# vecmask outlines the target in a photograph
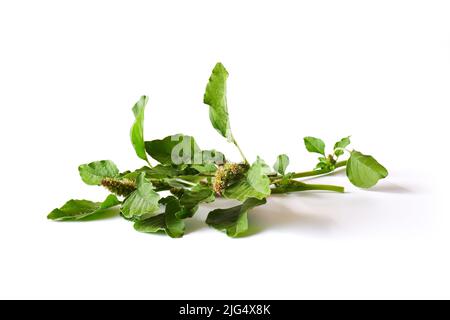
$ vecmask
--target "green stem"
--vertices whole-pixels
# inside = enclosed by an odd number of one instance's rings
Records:
[[[148,159],[144,160],[146,161],[149,167],[149,168],[153,168],[153,167],[149,161]]]
[[[310,190],[317,190],[330,191],[342,193],[345,191],[344,187],[340,186],[333,185],[315,184],[308,184],[307,187]]]
[[[181,183],[191,186],[195,186],[198,184],[179,178],[175,178],[175,180]]]
[[[215,174],[201,173],[199,173],[198,176],[209,178],[210,177],[215,177]]]
[[[273,188],[271,189],[271,193],[274,194],[280,194],[294,192],[299,192],[303,191],[316,190],[329,191],[342,193],[345,191],[344,188],[345,187],[333,185],[315,184],[303,184],[301,185],[293,186],[290,188],[279,187]]]
[[[234,137],[235,136],[232,136],[233,142],[234,144],[237,148],[242,158],[247,165],[249,163],[244,154],[242,150]]]
[[[303,172],[295,173],[291,176],[291,179],[302,178],[315,176],[327,174],[333,172],[325,169],[320,169],[322,170],[315,170]],[[341,161],[337,163],[336,162],[335,169],[346,166],[347,162],[347,160],[343,161]],[[271,182],[274,183],[281,181],[282,177],[276,176],[278,177],[271,178],[275,179]]]

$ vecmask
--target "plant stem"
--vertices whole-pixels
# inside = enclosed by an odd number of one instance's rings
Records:
[[[330,173],[334,171],[331,171],[322,169],[320,170],[315,170],[303,172],[295,173],[291,176],[291,179],[302,178],[316,176]],[[343,161],[341,161],[337,163],[336,162],[335,169],[346,166],[347,162],[347,160]],[[281,181],[282,177],[279,176],[271,178],[273,179],[272,183],[275,183]]]
[[[153,168],[153,167],[149,161],[148,159],[144,160],[146,161],[149,167],[149,168]]]
[[[198,184],[190,182],[180,178],[175,178],[175,180],[181,183],[191,186],[195,186]]]
[[[232,136],[233,142],[234,144],[237,148],[241,156],[246,164],[248,164],[249,163],[246,158],[242,150],[234,137],[235,136]]]
[[[307,186],[309,190],[317,190],[330,191],[342,193],[345,191],[344,187],[340,186],[333,185],[315,184],[308,184]]]
[[[295,173],[292,177],[293,178],[299,178],[315,176],[330,173],[334,171],[325,170],[321,169],[323,170],[315,170],[304,172],[299,173]],[[336,163],[335,167],[336,169],[342,167],[346,166],[347,162],[347,160],[346,160],[344,161],[343,161]]]
[[[204,177],[208,177],[206,178],[211,177],[215,177],[215,174],[201,173],[199,173],[198,176]]]
[[[345,191],[344,188],[345,187],[333,185],[315,184],[301,184],[303,185],[298,185],[297,188],[287,189],[280,187],[272,188],[271,190],[271,194],[279,194],[304,191],[315,190],[330,191],[342,193]]]

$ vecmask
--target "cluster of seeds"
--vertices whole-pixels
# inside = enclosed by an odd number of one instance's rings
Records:
[[[101,183],[101,185],[111,192],[117,195],[126,197],[134,191],[136,190],[136,185],[135,181],[128,179],[127,179],[126,179],[104,178]]]
[[[217,195],[221,195],[222,193],[229,185],[238,180],[246,173],[249,168],[249,165],[245,163],[226,163],[219,167],[216,172],[214,179],[213,186],[212,186],[214,191]]]

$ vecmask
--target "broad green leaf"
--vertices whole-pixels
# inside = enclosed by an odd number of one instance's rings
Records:
[[[388,171],[371,156],[363,154],[357,151],[353,151],[347,163],[347,167],[346,172],[349,179],[355,186],[363,188],[369,188],[377,184],[378,181],[388,176]]]
[[[193,137],[180,134],[175,134],[160,140],[145,141],[145,149],[150,156],[162,164],[173,164],[178,165],[183,164],[202,163],[201,159],[202,155],[200,150]]]
[[[344,138],[343,138],[339,141],[335,143],[334,147],[334,151],[335,155],[339,157],[340,156],[344,154],[344,150],[341,149],[345,149],[351,143],[350,141],[350,137],[346,137]]]
[[[306,148],[309,152],[318,153],[324,155],[325,155],[325,143],[320,139],[312,137],[305,137],[304,139],[304,143]]]
[[[183,219],[189,217],[193,216],[197,210],[200,203],[205,203],[211,202],[215,200],[214,192],[211,188],[204,186],[198,185],[189,190],[185,190],[183,194],[180,198],[180,204],[184,209],[179,213],[178,217]]]
[[[170,237],[177,238],[184,236],[185,226],[184,221],[180,219],[176,216],[182,209],[178,200],[174,197],[170,196],[166,198],[160,200],[161,203],[166,205],[165,212],[161,214],[145,219],[141,220],[135,222],[134,227],[137,231],[148,233],[153,233],[161,231],[165,231]]]
[[[95,215],[99,215],[105,212],[109,209],[118,205],[121,203],[115,195],[110,195],[102,202],[94,202],[86,200],[71,200],[65,203],[62,207],[58,209],[54,209],[47,217],[48,219],[60,221],[65,220],[79,220],[88,217],[92,217]]]
[[[143,216],[151,215],[155,213],[159,210],[159,194],[155,192],[152,183],[146,180],[145,173],[141,173],[137,180],[137,189],[126,198],[122,205],[121,210],[124,217],[130,219],[135,218],[139,218]]]
[[[270,180],[267,176],[268,171],[270,168],[262,162],[257,162],[251,166],[246,175],[247,177],[247,182],[258,192],[267,196],[270,194]],[[255,196],[255,198],[262,199],[263,197],[259,197]]]
[[[284,175],[286,172],[286,168],[288,167],[289,163],[289,158],[287,155],[283,154],[278,156],[276,161],[273,167],[275,171],[282,175]]]
[[[230,127],[226,94],[226,82],[228,77],[228,73],[224,66],[220,63],[217,63],[213,70],[208,82],[204,96],[204,103],[210,106],[209,114],[212,126],[224,137],[230,142],[234,142]]]
[[[248,230],[248,211],[257,206],[262,205],[266,203],[266,199],[249,198],[242,204],[231,208],[223,209],[217,209],[210,212],[206,220],[207,224],[217,229],[226,231],[227,235],[231,237],[235,237],[244,232]]]
[[[101,160],[103,161],[98,161],[87,164],[80,165],[78,169],[82,180],[89,185],[100,185],[102,180],[105,178],[112,178],[116,177],[119,173],[119,171],[117,167],[112,161],[108,160]]]
[[[137,101],[132,110],[135,117],[135,121],[131,129],[130,135],[133,146],[138,157],[146,161],[147,161],[147,155],[145,149],[145,145],[143,133],[144,127],[144,118],[145,108],[148,101],[148,96],[142,96],[138,102]]]
[[[250,168],[246,174],[244,178],[233,184],[226,189],[223,194],[227,198],[236,199],[242,202],[249,198],[263,199],[270,195],[270,180],[265,173],[266,171],[264,164],[260,161],[256,161]]]
[[[206,169],[210,173],[213,167],[215,172],[215,164],[221,165],[225,162],[225,158],[223,154],[215,150],[201,150],[193,137],[180,134],[176,134],[167,137],[161,140],[146,141],[145,143],[146,151],[150,156],[164,165],[175,165],[179,167],[183,165],[188,165],[187,167],[193,167],[201,172],[205,172]]]

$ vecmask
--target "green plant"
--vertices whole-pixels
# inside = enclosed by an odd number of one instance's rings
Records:
[[[139,169],[132,171],[121,172],[112,161],[104,160],[81,165],[79,171],[82,180],[89,185],[103,186],[112,193],[102,202],[93,202],[86,200],[71,200],[58,209],[54,209],[47,217],[53,220],[78,220],[99,218],[112,211],[119,212],[122,217],[133,222],[136,230],[143,232],[164,232],[173,237],[182,237],[185,230],[185,220],[193,216],[201,203],[213,202],[218,197],[238,200],[241,204],[230,208],[211,210],[206,220],[207,224],[233,237],[244,234],[248,229],[247,213],[255,207],[265,204],[270,195],[313,190],[324,190],[344,193],[344,188],[339,186],[304,183],[296,179],[328,174],[340,168],[346,167],[346,173],[351,183],[358,187],[369,188],[388,175],[388,171],[372,157],[355,150],[349,150],[350,138],[346,137],[335,143],[332,153],[327,155],[325,151],[325,144],[322,140],[312,137],[304,137],[304,144],[308,151],[319,155],[319,161],[314,170],[296,173],[288,171],[289,159],[287,155],[279,155],[272,169],[259,156],[252,164],[248,161],[232,133],[229,119],[226,92],[228,73],[222,64],[218,63],[214,68],[206,88],[204,103],[209,106],[209,113],[212,126],[231,143],[235,145],[242,157],[242,163],[229,162],[222,153],[214,150],[201,150],[193,137],[180,134],[170,136],[160,140],[144,141],[144,113],[148,99],[145,95],[133,106],[135,121],[131,129],[131,141],[138,157],[145,161],[146,165]],[[150,163],[149,156],[159,163],[154,166]],[[348,156],[346,160],[341,159],[347,152]]]

